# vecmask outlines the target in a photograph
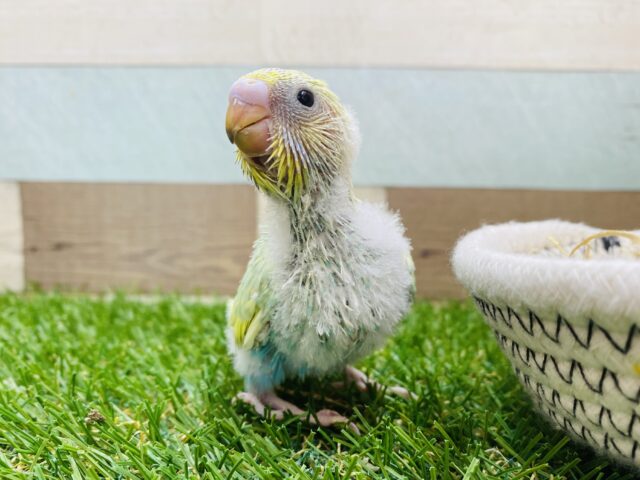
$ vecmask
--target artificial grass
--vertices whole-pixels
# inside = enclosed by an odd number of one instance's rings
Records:
[[[538,418],[488,329],[470,303],[417,304],[386,349],[363,361],[360,367],[381,382],[406,385],[420,396],[416,402],[382,395],[330,391],[326,381],[287,385],[291,397],[303,403],[308,391],[315,392],[308,406],[346,411],[361,429],[360,437],[341,429],[312,428],[293,417],[281,423],[260,418],[247,407],[230,402],[243,383],[233,370],[226,353],[224,331],[224,306],[188,302],[175,295],[144,303],[121,295],[108,299],[36,293],[26,295],[0,294],[0,478],[123,478],[276,479],[280,478],[359,479],[441,478],[446,479],[622,479],[636,476],[570,441]]]

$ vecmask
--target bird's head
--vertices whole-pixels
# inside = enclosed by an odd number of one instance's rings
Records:
[[[226,116],[226,130],[230,141],[236,145],[238,159],[245,174],[265,193],[290,201],[296,201],[307,192],[329,186],[336,177],[349,175],[350,161],[356,152],[358,141],[357,128],[349,113],[325,83],[299,71],[278,69],[261,69],[243,76],[232,85],[229,95],[229,104]]]

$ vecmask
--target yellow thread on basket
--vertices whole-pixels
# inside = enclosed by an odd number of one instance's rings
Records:
[[[606,230],[590,235],[573,247],[571,251],[567,251],[560,241],[555,236],[550,235],[546,238],[560,254],[566,257],[571,257],[581,248],[585,248],[584,255],[586,259],[592,258],[592,248],[590,244],[593,240],[610,236],[619,236],[629,239],[633,244],[640,245],[640,235],[628,231],[618,230]],[[640,258],[640,249],[637,251],[630,252],[636,257]]]
[[[640,245],[640,235],[638,235],[628,231],[614,230],[605,230],[588,236],[573,248],[569,254],[569,256],[573,256],[579,249],[586,246],[587,248],[587,258],[590,258],[591,247],[590,247],[589,243],[594,240],[600,238],[612,236],[618,236],[629,239],[632,243]],[[640,252],[634,252],[635,257],[640,257]]]
[[[565,256],[569,256],[569,253],[564,247],[556,238],[552,236],[547,236],[548,239],[553,245],[556,248]]]

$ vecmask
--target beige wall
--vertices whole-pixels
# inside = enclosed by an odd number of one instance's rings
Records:
[[[3,2],[0,6],[0,64],[219,64],[245,65],[264,64],[317,66],[384,66],[413,67],[581,70],[640,70],[640,2],[633,0],[344,0],[302,1],[282,0],[233,1],[195,0],[21,0]]]
[[[21,290],[24,286],[23,229],[21,202],[19,184],[11,182],[0,182],[0,292],[4,289]]]

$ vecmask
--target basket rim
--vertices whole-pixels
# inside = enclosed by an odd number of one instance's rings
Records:
[[[455,276],[472,295],[482,297],[497,303],[515,306],[525,306],[533,311],[555,312],[573,320],[577,323],[587,323],[590,318],[595,319],[602,325],[624,330],[634,323],[640,323],[640,261],[625,259],[587,260],[579,258],[545,257],[524,251],[548,245],[548,239],[551,235],[560,240],[569,236],[580,239],[602,230],[583,224],[557,220],[546,220],[533,222],[513,222],[484,226],[461,237],[454,248],[451,261]]]

